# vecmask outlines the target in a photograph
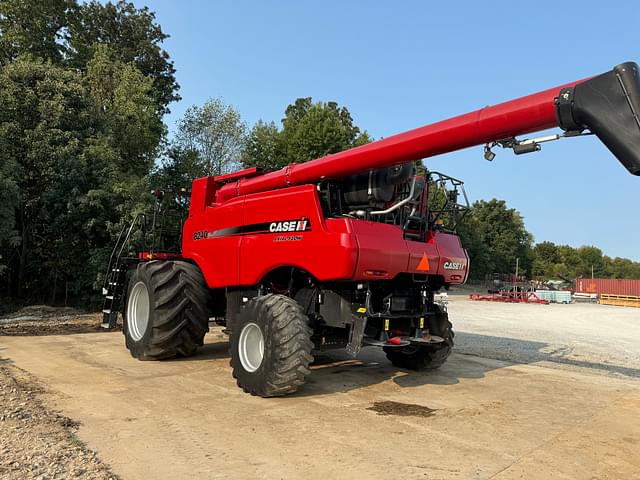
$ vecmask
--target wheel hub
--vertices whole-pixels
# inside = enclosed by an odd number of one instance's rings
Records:
[[[140,281],[132,288],[129,300],[127,304],[127,324],[129,336],[135,341],[139,341],[144,335],[147,329],[149,321],[150,306],[148,290],[144,282]]]
[[[244,326],[240,334],[238,348],[240,361],[243,367],[246,371],[251,373],[256,371],[260,366],[264,357],[264,338],[260,327],[254,323],[250,323]]]

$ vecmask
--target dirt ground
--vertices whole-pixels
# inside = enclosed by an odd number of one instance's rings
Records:
[[[83,314],[72,308],[59,308],[39,305],[22,308],[14,313],[0,318],[0,336],[6,335],[15,336],[32,336],[97,332],[104,333],[109,333],[100,326],[102,318],[102,313]]]
[[[472,302],[459,297],[451,299],[450,314],[457,331],[455,354],[438,372],[412,373],[393,368],[378,349],[366,348],[358,360],[351,360],[343,353],[335,352],[320,356],[305,387],[295,396],[264,400],[241,393],[229,373],[226,339],[217,328],[207,336],[206,344],[194,358],[160,362],[138,362],[125,351],[121,332],[36,336],[0,336],[1,379],[30,412],[49,411],[46,423],[61,433],[60,439],[44,430],[30,429],[15,419],[0,420],[0,439],[12,428],[20,432],[0,444],[0,468],[21,462],[22,445],[45,437],[68,455],[59,459],[65,470],[57,478],[108,478],[115,475],[123,479],[366,478],[493,479],[640,479],[640,310],[592,305],[500,305]],[[15,406],[3,392],[0,413]],[[78,473],[76,464],[91,466]],[[39,478],[26,475],[6,478]]]
[[[27,479],[64,479],[73,478],[116,479],[108,466],[102,463],[94,451],[89,450],[75,435],[78,423],[50,409],[40,401],[40,395],[45,391],[32,376],[18,368],[4,365],[0,364],[0,478],[20,480]]]

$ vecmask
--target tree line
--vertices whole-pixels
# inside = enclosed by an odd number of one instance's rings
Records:
[[[65,301],[78,305],[95,304],[98,284],[116,232],[120,230],[130,212],[144,208],[148,201],[143,193],[150,189],[149,176],[166,138],[166,128],[162,120],[171,102],[179,99],[173,64],[161,44],[167,38],[149,10],[124,1],[103,4],[97,1],[79,3],[74,0],[0,0],[0,294],[5,301],[58,303]]]
[[[298,98],[285,109],[281,123],[259,121],[249,129],[237,109],[215,98],[187,110],[170,139],[163,119],[171,103],[179,99],[174,66],[162,43],[167,38],[151,11],[122,0],[116,3],[92,1],[80,4],[75,0],[0,0],[0,298],[4,304],[45,303],[95,307],[99,299],[99,289],[115,237],[136,213],[146,211],[152,206],[151,190],[160,187],[175,194],[188,187],[194,177],[223,174],[249,165],[271,170],[295,162],[302,162],[371,142],[370,135],[355,124],[348,109],[333,102],[315,102],[310,98]],[[640,277],[640,262],[604,256],[596,247],[573,248],[545,242],[535,245],[520,214],[500,200],[476,201],[459,231],[471,256],[472,276],[480,279],[487,273],[513,271],[517,257],[522,271],[537,277],[572,277],[592,275],[621,278]]]
[[[516,210],[507,206],[505,201],[494,199],[488,201],[482,200],[474,202],[467,216],[458,229],[463,244],[469,253],[471,262],[470,279],[481,280],[492,273],[514,274],[518,263],[519,273],[531,279],[546,280],[550,279],[572,281],[578,278],[625,278],[640,278],[640,263],[624,258],[607,256],[598,248],[594,246],[573,247],[568,245],[558,245],[549,241],[534,243],[534,237],[526,228],[522,215]]]

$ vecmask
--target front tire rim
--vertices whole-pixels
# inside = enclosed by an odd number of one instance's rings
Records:
[[[240,361],[243,367],[247,372],[252,373],[259,369],[264,357],[264,337],[260,328],[256,323],[250,323],[244,326],[240,334],[238,348]]]
[[[148,290],[144,282],[140,281],[133,286],[127,306],[127,323],[129,336],[135,341],[139,341],[144,335],[147,329],[149,321],[150,305]]]

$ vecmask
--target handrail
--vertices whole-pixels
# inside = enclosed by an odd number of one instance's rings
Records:
[[[107,273],[103,284],[103,288],[106,288],[111,280],[114,264],[116,262],[120,259],[125,248],[128,243],[135,226],[140,221],[143,232],[146,230],[146,215],[143,213],[139,213],[134,217],[127,230],[127,226],[123,227],[113,248],[109,261]],[[123,235],[125,231],[127,232],[123,240]],[[143,242],[146,244],[146,238],[143,238]],[[116,251],[118,252],[116,256]]]

